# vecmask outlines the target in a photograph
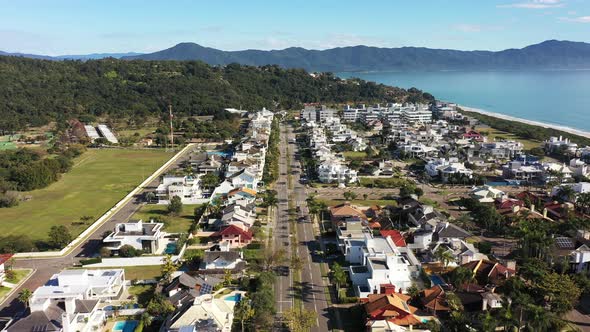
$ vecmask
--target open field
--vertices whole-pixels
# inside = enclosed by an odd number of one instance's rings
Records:
[[[393,200],[370,200],[372,199],[366,200],[358,199],[348,201],[353,205],[364,207],[368,207],[373,205],[384,206],[390,205],[393,206],[397,206],[397,201]],[[323,199],[319,198],[318,201],[323,201],[326,205],[331,206],[342,204],[347,201],[343,199]]]
[[[342,154],[346,160],[362,160],[366,159],[367,155],[366,152],[362,151],[346,151],[342,153]]]
[[[46,188],[24,193],[23,196],[30,196],[30,200],[21,202],[17,207],[0,209],[0,232],[1,236],[12,235],[27,235],[34,240],[41,240],[45,238],[51,226],[56,225],[65,225],[74,236],[85,229],[96,219],[109,209],[170,158],[173,154],[162,151],[119,149],[93,149],[86,152],[76,160],[73,169],[56,182]],[[79,219],[83,216],[92,216],[93,220],[82,224]]]
[[[524,149],[529,150],[536,147],[540,147],[542,144],[542,142],[536,141],[530,139],[526,139],[514,134],[506,132],[490,127],[484,128],[476,128],[477,131],[481,130],[481,132],[485,133],[487,137],[489,142],[496,140],[513,140],[521,142],[524,146]]]
[[[191,225],[194,219],[194,209],[201,205],[183,205],[183,210],[181,214],[177,216],[168,215],[167,210],[167,205],[159,205],[151,204],[149,205],[145,205],[132,216],[131,219],[136,220],[142,219],[144,221],[149,221],[151,217],[162,217],[167,220],[167,224],[162,230],[169,233],[188,232]]]

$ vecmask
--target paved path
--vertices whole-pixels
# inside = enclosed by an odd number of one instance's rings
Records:
[[[31,268],[35,270],[32,276],[15,291],[12,295],[5,299],[0,308],[0,317],[12,317],[22,312],[24,307],[16,298],[21,289],[26,288],[33,290],[43,285],[52,276],[63,269],[71,267],[81,259],[94,255],[99,249],[102,242],[103,234],[113,230],[116,223],[126,221],[144,204],[142,197],[145,190],[154,190],[159,183],[159,177],[157,177],[146,186],[137,194],[128,203],[124,205],[103,224],[94,231],[88,238],[73,249],[69,254],[62,257],[52,258],[26,259],[17,259],[15,266],[17,268]],[[187,160],[190,153],[195,150],[198,151],[196,145],[193,149],[189,149],[173,163],[160,173],[161,174],[171,169],[178,167],[183,161]]]

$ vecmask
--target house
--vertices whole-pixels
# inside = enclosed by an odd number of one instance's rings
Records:
[[[357,171],[356,171],[341,163],[333,160],[322,162],[318,167],[318,177],[320,182],[325,183],[332,183],[336,182],[342,184],[354,183],[358,181],[357,175]]]
[[[252,203],[256,200],[257,191],[246,187],[242,187],[240,188],[235,188],[231,190],[227,193],[226,202],[229,205],[242,202],[248,204]]]
[[[209,154],[206,160],[196,163],[196,169],[198,173],[207,174],[209,173],[220,174],[223,166],[222,157],[216,154]]]
[[[564,138],[561,136],[557,137],[551,137],[545,141],[545,150],[550,152],[554,152],[565,151],[571,154],[575,154],[579,146],[575,143],[572,143],[568,138]]]
[[[370,294],[379,292],[382,285],[393,285],[400,293],[410,287],[415,279],[419,277],[420,263],[408,247],[396,247],[391,238],[375,237],[370,233],[364,233],[364,241],[356,241],[347,243],[351,248],[350,252],[361,252],[363,256],[359,265],[353,265],[349,266],[349,275],[355,291],[356,295],[362,298]],[[360,246],[360,249],[353,248]]]
[[[470,179],[473,175],[473,171],[465,167],[464,163],[458,162],[457,158],[452,158],[448,160],[444,158],[430,160],[425,166],[425,169],[429,176],[434,177],[432,178],[439,177],[443,183],[448,182],[451,177],[456,175],[464,177]]]
[[[405,239],[399,230],[381,230],[380,232],[381,236],[385,238],[390,237],[394,244],[398,247],[406,247],[407,245]]]
[[[218,237],[220,242],[225,242],[229,243],[231,248],[240,248],[247,245],[251,242],[253,237],[252,233],[232,224],[215,233],[212,237]]]
[[[522,143],[517,141],[507,141],[500,141],[484,143],[481,143],[480,156],[487,156],[492,159],[511,159],[522,153],[524,147]]]
[[[1,286],[6,277],[6,263],[14,256],[11,254],[0,254],[0,286]]]
[[[230,244],[226,242],[214,245],[213,247],[206,251],[205,251],[202,265],[205,270],[240,270],[245,267],[245,263],[242,256],[241,252],[234,251],[230,251]]]
[[[350,218],[357,217],[361,219],[362,221],[367,222],[367,216],[357,206],[349,204],[351,202],[346,202],[339,205],[333,206],[329,208],[330,216],[332,224],[336,227],[346,222],[346,220]]]
[[[507,267],[499,263],[491,261],[487,259],[483,259],[479,260],[473,261],[461,265],[461,266],[470,270],[473,272],[474,279],[477,281],[479,285],[484,286],[488,284],[499,284],[505,280],[515,275],[516,272],[514,264],[509,266],[511,267]]]
[[[160,331],[173,332],[195,332],[200,331],[231,332],[234,316],[233,312],[234,306],[223,299],[215,299],[212,295],[208,294],[196,298],[192,304],[185,305],[175,312],[164,324]]]
[[[234,188],[246,188],[254,190],[257,190],[258,182],[256,175],[247,169],[244,169],[228,177],[225,181],[229,181],[232,184]]]
[[[560,195],[561,188],[565,186],[569,186],[575,194],[576,196],[583,193],[589,193],[590,191],[590,182],[579,182],[577,183],[569,184],[565,184],[558,186],[553,187],[552,189],[551,196],[552,196],[556,197]],[[574,199],[576,198],[571,198]]]
[[[370,331],[384,331],[376,328],[376,327],[382,324],[376,323],[383,321],[389,322],[399,326],[410,326],[422,324],[422,320],[417,316],[415,314],[418,309],[408,304],[410,297],[406,295],[393,292],[394,293],[382,294],[370,294],[363,306],[367,319],[366,325]]]
[[[569,169],[573,172],[573,176],[576,177],[590,177],[590,166],[584,161],[580,159],[576,158],[570,160],[569,167]]]
[[[87,332],[101,330],[106,321],[106,314],[98,305],[103,301],[108,301],[119,298],[125,289],[125,278],[123,269],[113,269],[109,270],[65,270],[52,276],[46,284],[36,289],[29,300],[30,314],[17,321],[8,328],[6,332],[40,331]]]
[[[484,140],[484,136],[477,132],[473,130],[471,130],[462,135],[463,140],[464,139],[471,140],[479,142],[483,142]]]
[[[470,196],[475,199],[482,203],[493,203],[495,200],[500,199],[506,195],[503,191],[494,188],[494,187],[487,185],[477,187],[473,187],[470,193]]]
[[[220,279],[209,276],[203,276],[196,274],[192,274],[184,272],[172,280],[163,290],[171,303],[177,307],[180,307],[188,303],[192,303],[197,297],[209,294],[212,294],[214,288],[222,282]]]
[[[395,162],[392,160],[388,160],[386,161],[380,161],[378,167],[378,169],[374,175],[385,176],[391,176],[395,174],[396,172]]]
[[[188,176],[166,175],[162,178],[162,182],[156,189],[156,197],[158,198],[159,204],[168,204],[174,196],[180,197],[183,204],[198,204],[204,202],[203,195],[200,185],[200,176]]]
[[[422,305],[426,310],[434,315],[438,315],[445,312],[449,312],[451,310],[447,301],[446,294],[443,288],[439,284],[432,287],[424,290],[420,292],[419,297],[420,301]]]
[[[165,243],[164,238],[166,233],[162,232],[163,223],[146,223],[141,220],[135,222],[117,223],[114,231],[105,238],[103,240],[104,247],[110,250],[112,254],[118,254],[120,248],[127,245],[149,254],[155,254],[161,252],[164,248]]]
[[[549,162],[547,163],[543,163],[542,166],[544,170],[544,174],[543,179],[546,183],[553,182],[564,183],[573,181],[573,171],[568,168],[565,163],[561,164],[557,163]]]
[[[583,244],[577,248],[569,254],[569,259],[570,269],[576,273],[588,273],[590,270],[590,248],[587,244]]]

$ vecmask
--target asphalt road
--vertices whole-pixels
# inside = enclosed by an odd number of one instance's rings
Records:
[[[95,255],[98,252],[104,233],[113,230],[116,223],[128,220],[144,203],[142,199],[144,191],[151,191],[155,189],[161,180],[157,177],[151,182],[139,193],[131,200],[120,208],[111,218],[106,221],[91,234],[87,239],[76,247],[66,256],[54,258],[24,259],[17,259],[15,266],[17,268],[29,268],[34,269],[33,275],[24,283],[9,297],[3,302],[0,308],[0,317],[12,317],[23,312],[25,308],[16,298],[21,289],[27,288],[33,291],[44,284],[49,278],[63,269],[71,267],[81,259]],[[161,174],[171,169],[178,167],[183,161],[187,160],[191,152],[197,149],[196,145],[194,149],[189,149],[173,163],[160,173]]]

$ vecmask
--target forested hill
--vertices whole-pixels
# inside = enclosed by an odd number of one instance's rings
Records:
[[[29,125],[38,126],[56,119],[63,120],[74,117],[85,118],[109,114],[118,118],[133,117],[137,120],[150,115],[159,115],[166,111],[167,104],[171,102],[176,114],[197,115],[213,114],[227,107],[247,109],[280,108],[288,109],[301,107],[302,103],[315,102],[323,103],[404,101],[421,102],[431,100],[432,96],[415,89],[405,90],[360,80],[342,80],[329,73],[313,76],[300,69],[282,69],[277,66],[256,67],[233,64],[221,67],[212,67],[202,62],[152,61],[128,61],[112,59],[81,61],[54,61],[0,56],[0,130],[19,130]]]
[[[352,71],[387,71],[458,70],[510,70],[533,69],[590,69],[590,43],[550,40],[544,42],[519,49],[508,49],[500,51],[466,51],[446,49],[435,49],[419,47],[384,48],[364,46],[354,46],[320,50],[311,50],[294,47],[281,50],[264,51],[260,50],[226,51],[206,47],[193,43],[182,43],[158,52],[123,58],[128,59],[161,60],[200,60],[213,65],[221,65],[229,63],[238,63],[250,65],[259,65],[274,64],[287,68],[302,68],[312,71],[331,71],[335,72]]]

